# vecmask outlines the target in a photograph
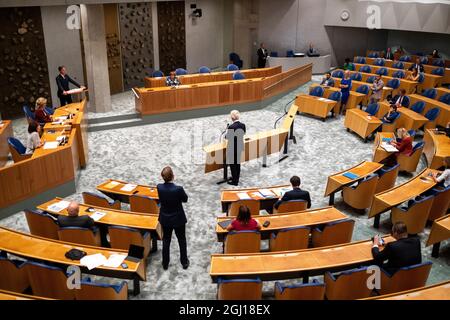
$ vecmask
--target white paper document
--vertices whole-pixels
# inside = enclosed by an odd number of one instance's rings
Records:
[[[395,147],[388,143],[384,142],[382,142],[381,145],[382,148],[388,152],[398,152],[398,151]]]
[[[105,186],[105,187],[111,189],[115,187],[120,184],[119,182],[115,181],[111,181],[106,185]]]
[[[59,143],[59,141],[50,141],[52,142],[47,142],[45,143],[43,148],[46,149],[56,149],[58,147]]]
[[[117,268],[122,264],[126,257],[126,255],[120,254],[112,254],[108,259],[103,265],[103,266],[108,267]]]
[[[102,218],[108,213],[104,212],[95,211],[94,213],[89,216],[95,221],[99,221]]]
[[[243,200],[247,200],[252,199],[246,192],[239,192],[238,194],[237,192],[237,197],[238,195],[239,199]]]
[[[60,201],[48,206],[47,209],[51,212],[59,212],[65,209],[69,206],[70,202],[68,201],[62,200]]]
[[[80,260],[80,264],[88,268],[88,270],[91,270],[95,268],[103,265],[106,263],[107,259],[103,254],[99,253],[98,254],[88,255],[84,257]]]
[[[273,197],[274,195],[274,194],[271,190],[267,189],[259,189],[258,191],[265,197]]]
[[[132,184],[126,184],[119,190],[123,191],[130,192],[134,190],[137,186],[138,185]]]

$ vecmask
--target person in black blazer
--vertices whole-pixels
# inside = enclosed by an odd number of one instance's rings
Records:
[[[274,205],[274,208],[278,209],[278,208],[281,204],[281,203],[292,200],[303,200],[307,201],[307,208],[311,208],[311,200],[309,192],[304,190],[300,189],[301,180],[298,176],[295,176],[291,177],[290,182],[293,188],[293,190],[287,192],[283,195],[281,199],[277,201]]]
[[[73,227],[88,228],[92,229],[94,226],[94,220],[88,215],[79,216],[79,204],[73,200],[69,205],[67,209],[69,216],[59,215],[57,219],[58,223],[61,228],[68,227]]]
[[[186,203],[188,201],[188,197],[182,186],[178,186],[173,183],[174,175],[171,167],[168,166],[162,169],[161,175],[164,181],[163,185],[158,183],[157,188],[160,204],[159,223],[161,224],[163,233],[163,258],[162,262],[164,270],[168,269],[170,258],[170,245],[173,231],[175,230],[176,237],[177,237],[180,249],[180,261],[184,269],[187,269],[189,265],[189,261],[187,257],[187,247],[185,231],[185,227],[187,220],[182,203]]]
[[[421,263],[422,260],[420,238],[416,237],[408,237],[408,234],[406,224],[402,222],[396,222],[392,228],[392,235],[396,240],[385,245],[384,249],[380,251],[379,247],[381,246],[380,239],[378,235],[375,236],[373,240],[372,255],[376,263],[387,272],[392,275],[401,268]]]
[[[403,107],[409,107],[409,99],[404,97],[406,96],[406,91],[405,89],[401,89],[400,92],[400,94],[396,95],[390,100],[390,104],[394,104],[398,107],[396,108]]]
[[[84,85],[83,87],[74,80],[68,75],[67,75],[65,66],[59,66],[58,69],[59,73],[57,77],[56,78],[57,88],[58,86],[57,94],[60,100],[61,107],[62,106],[72,103],[72,99],[71,95],[66,92],[70,90],[69,86],[69,83],[71,83],[77,87],[85,89]]]
[[[424,68],[421,62],[420,63],[420,58],[416,58],[416,62],[412,65],[411,66],[408,70],[412,71],[413,69],[417,69],[418,74],[419,73],[423,73],[424,72]]]
[[[267,49],[265,49],[264,44],[265,43],[261,43],[260,46],[257,51],[258,59],[258,68],[265,68],[267,58],[268,54]]]
[[[244,136],[246,132],[246,126],[239,121],[240,115],[238,110],[234,110],[230,113],[233,123],[227,127],[227,131],[225,137],[228,141],[226,153],[226,165],[229,165],[232,177],[231,181],[228,181],[228,184],[234,185],[238,186],[240,175],[240,165],[242,152],[244,151]]]

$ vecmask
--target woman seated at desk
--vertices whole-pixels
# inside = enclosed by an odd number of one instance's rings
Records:
[[[397,106],[395,104],[391,104],[390,107],[390,109],[387,114],[385,114],[383,118],[381,120],[382,122],[387,124],[392,123],[393,123],[398,116]]]
[[[418,73],[417,69],[413,69],[412,71],[407,71],[406,80],[412,81],[416,81],[417,82],[419,78],[420,74]]]
[[[256,231],[261,229],[261,224],[256,220],[251,217],[250,209],[246,206],[240,206],[239,211],[237,216],[227,228],[228,231],[243,231],[245,230]]]
[[[401,154],[407,155],[409,156],[413,149],[412,142],[414,141],[405,128],[399,128],[397,131],[397,138],[395,141],[394,139],[390,141],[390,144],[394,146],[398,151],[391,154],[386,159],[380,162],[390,167],[397,165],[397,157]]]
[[[47,103],[47,99],[41,97],[36,100],[35,111],[35,121],[42,125],[49,122],[53,122],[52,117],[45,109]]]
[[[432,177],[435,182],[440,186],[447,188],[450,184],[450,156],[448,156],[444,158],[443,164],[445,168],[445,169],[441,174],[435,173],[433,173]]]
[[[39,124],[33,121],[29,124],[28,128],[28,132],[29,134],[27,139],[26,150],[26,154],[31,154],[35,151],[34,150],[42,146],[45,142],[41,141],[40,136],[41,128]]]
[[[375,79],[373,83],[371,88],[372,92],[372,94],[370,97],[370,103],[375,103],[381,100],[383,92],[384,83],[382,79],[382,76],[378,74]]]
[[[166,85],[172,87],[179,86],[181,83],[176,75],[175,71],[171,71],[169,76],[166,79]]]

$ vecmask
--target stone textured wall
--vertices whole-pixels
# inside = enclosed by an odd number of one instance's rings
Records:
[[[177,68],[186,68],[186,43],[185,20],[185,1],[165,1],[157,3],[158,25],[158,34],[160,69],[166,74]]]
[[[145,76],[150,75],[153,70],[154,63],[153,58],[153,41],[152,24],[151,3],[137,3],[119,4],[119,19],[120,23],[123,75],[125,90],[137,86],[143,86],[143,80]]]
[[[51,100],[48,70],[41,18],[40,7],[26,7],[22,8],[0,8],[0,111],[3,118],[12,118],[24,115],[22,109],[23,105],[34,105],[36,99],[42,96],[49,100],[49,105],[51,105]]]

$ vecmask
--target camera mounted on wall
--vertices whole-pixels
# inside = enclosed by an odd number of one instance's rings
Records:
[[[190,7],[192,11],[190,15],[190,17],[194,18],[198,18],[202,17],[202,9],[199,8],[198,9],[196,4],[191,4]]]

